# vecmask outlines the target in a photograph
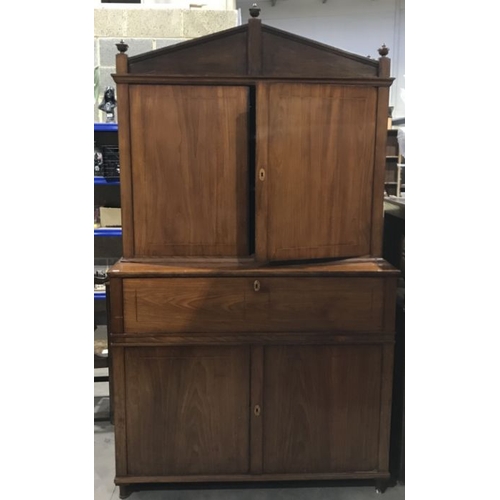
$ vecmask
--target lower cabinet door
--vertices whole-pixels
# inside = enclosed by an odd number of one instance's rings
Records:
[[[141,476],[157,476],[231,474],[247,473],[249,468],[249,365],[250,359],[249,348],[245,346],[188,347],[133,347],[126,349],[125,362],[127,461],[128,475]]]
[[[324,345],[320,346],[270,346],[264,348],[264,360],[262,424],[263,440],[263,473],[314,473],[375,471],[378,465],[383,345]]]

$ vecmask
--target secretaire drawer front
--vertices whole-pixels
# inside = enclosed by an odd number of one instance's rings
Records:
[[[269,332],[324,331],[356,331],[375,332],[383,330],[384,280],[373,278],[307,278],[262,278],[261,283],[261,291],[267,295],[267,327]]]
[[[143,279],[124,279],[124,326],[125,332],[142,332],[146,333],[163,332],[181,333],[186,332],[221,332],[232,331],[233,325],[242,323],[244,319],[245,305],[243,280],[237,279],[215,278],[148,278]]]
[[[302,277],[273,277],[259,276],[254,278],[246,277],[142,278],[124,279],[124,333],[164,333],[285,332],[378,332],[383,330],[384,313],[384,280],[376,278]]]

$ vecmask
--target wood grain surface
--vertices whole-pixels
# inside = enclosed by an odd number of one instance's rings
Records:
[[[386,113],[389,103],[389,88],[379,88],[377,92],[377,105],[376,142],[372,185],[373,195],[372,199],[371,244],[371,250],[370,254],[377,257],[382,256],[383,236],[383,227],[384,219],[383,208],[384,184],[386,165],[387,119]]]
[[[271,474],[284,473],[309,473],[353,471],[376,471],[378,464],[378,438],[380,419],[380,402],[382,346],[270,346],[264,348],[264,400],[262,412],[263,418],[263,472]]]
[[[394,338],[395,287],[399,271],[381,259],[382,208],[388,97],[391,83],[389,58],[369,59],[261,24],[260,19],[251,19],[249,24],[129,58],[122,53],[117,59],[120,155],[122,163],[123,259],[108,271],[110,278],[110,330],[116,446],[116,483],[123,486],[137,483],[345,479],[388,479],[388,468]]]
[[[248,413],[250,398],[249,390],[250,356],[248,347],[217,347],[130,348],[126,350],[125,366],[127,417],[127,445],[128,475],[230,474],[247,473],[249,468],[249,429]]]
[[[281,78],[333,79],[352,78],[377,80],[383,76],[387,79],[390,75],[380,74],[378,61],[326,45],[261,23],[261,19],[249,19],[248,24],[201,37],[156,50],[133,56],[128,59],[129,74],[136,77],[176,75],[186,80],[190,77],[212,77],[221,79],[225,76],[240,77],[247,74]]]
[[[120,109],[118,115],[119,158],[120,160],[120,197],[122,228],[122,245],[124,257],[132,257],[135,255],[134,250],[134,227],[132,175],[131,140],[132,128],[131,130],[130,115],[129,85],[125,84],[118,84],[117,88],[117,92],[120,102]]]
[[[184,258],[156,259],[149,259],[138,261],[121,260],[108,270],[108,275],[122,278],[137,277],[190,277],[225,276],[229,277],[258,276],[296,277],[329,276],[347,277],[358,276],[370,277],[389,276],[396,277],[400,274],[399,270],[381,258],[359,258],[312,262],[292,263],[285,265],[275,265],[257,262],[251,259],[229,259],[197,258],[193,257],[188,260]]]
[[[268,151],[266,181],[257,184],[257,188],[267,190],[267,212],[257,214],[257,218],[265,217],[267,224],[267,259],[282,261],[291,260],[362,256],[370,253],[373,163],[375,131],[376,89],[351,87],[334,87],[327,85],[275,84],[270,86],[269,97]],[[257,111],[258,120],[264,116]]]
[[[251,399],[249,411],[250,429],[250,470],[251,474],[261,474],[262,470],[263,456],[262,457],[263,446],[262,442],[263,434],[262,412],[261,411],[263,403],[263,345],[253,345],[251,348]],[[255,411],[258,406],[259,412]]]
[[[144,86],[132,85],[130,89],[130,118],[136,132],[131,135],[135,256],[180,256],[213,255],[217,256],[248,255],[248,183],[247,160],[248,124],[248,89],[243,87],[167,86]]]
[[[161,333],[153,334],[149,333],[133,332],[111,335],[111,345],[133,347],[195,345],[256,345],[260,346],[267,345],[345,345],[372,344],[385,343],[390,344],[394,343],[394,332],[316,332],[308,331],[306,332],[253,332],[233,333],[229,332],[207,333],[191,333],[167,334]]]
[[[124,322],[125,332],[163,333],[255,332],[263,331],[270,332],[344,331],[379,332],[383,330],[384,278],[260,278],[256,280],[249,278],[168,278],[146,279],[124,279]],[[257,282],[260,291],[254,291]]]
[[[113,391],[112,395],[114,419],[115,447],[115,466],[117,475],[122,476],[128,474],[127,465],[127,435],[126,430],[127,422],[126,399],[125,390],[126,386],[125,381],[126,376],[125,357],[127,350],[121,346],[111,347],[112,364],[111,369],[110,378],[113,382],[109,389]]]
[[[250,474],[242,474],[223,475],[219,474],[209,475],[187,475],[165,476],[128,476],[122,477],[118,476],[114,479],[116,484],[161,483],[198,483],[231,482],[249,482],[253,483],[275,481],[317,481],[340,480],[338,481],[352,480],[386,479],[390,477],[390,473],[377,471],[367,472],[351,471],[353,472],[312,473],[304,473],[258,474],[254,475]]]
[[[312,77],[328,77],[332,79],[346,77],[372,77],[377,75],[377,63],[373,60],[337,49],[297,35],[269,26],[263,26],[262,33],[263,57],[263,73],[275,77],[292,77],[299,78],[305,75]],[[291,60],[295,62],[290,64]]]
[[[231,32],[226,29],[225,33],[216,33],[167,47],[134,56],[129,58],[130,74],[146,74],[151,75],[160,74],[196,75],[213,76],[246,74],[247,64],[247,39],[246,26],[234,28]]]

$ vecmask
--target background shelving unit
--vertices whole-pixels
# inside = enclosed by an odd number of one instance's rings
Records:
[[[94,227],[94,270],[104,272],[116,262],[122,256],[122,227]],[[108,302],[105,289],[94,289],[94,323],[95,327],[94,334],[94,369],[109,368],[109,358],[96,353],[107,346],[108,335],[107,328],[107,306]],[[120,208],[120,179],[115,177],[94,176],[94,208],[101,207]],[[101,147],[105,146],[118,147],[118,124],[94,123],[94,142]],[[101,370],[94,374],[94,382],[110,382],[109,373],[104,375]],[[96,421],[112,419],[112,406],[110,402],[110,415],[94,417]]]
[[[106,178],[101,176],[94,176],[94,185],[119,185],[120,183],[119,179]]]
[[[94,133],[99,132],[111,132],[116,133],[118,130],[118,125],[115,123],[94,123]]]
[[[384,188],[386,196],[400,197],[405,191],[405,178],[404,174],[405,162],[404,157],[400,154],[398,139],[398,128],[392,128],[387,131],[388,134],[387,139],[386,160],[385,179]]]
[[[122,235],[122,229],[117,227],[118,228],[105,227],[103,228],[94,228],[94,236],[109,237],[121,237]]]

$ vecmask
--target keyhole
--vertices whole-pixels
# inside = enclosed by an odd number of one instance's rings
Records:
[[[260,290],[261,286],[259,280],[255,280],[253,285],[254,287],[254,289],[257,293]]]
[[[258,405],[257,404],[254,408],[254,412],[255,416],[259,416],[260,414],[260,406]]]
[[[265,178],[265,171],[264,169],[260,169],[259,172],[259,178],[262,182]]]

